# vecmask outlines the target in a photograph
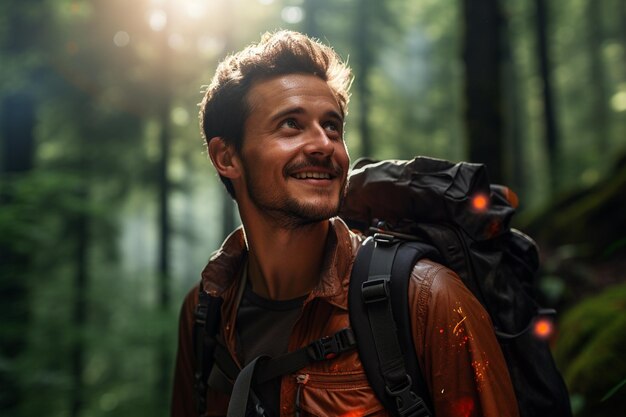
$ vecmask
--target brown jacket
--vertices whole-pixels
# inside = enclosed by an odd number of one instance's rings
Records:
[[[419,363],[433,398],[434,412],[437,417],[518,417],[518,409],[509,374],[487,313],[454,272],[434,262],[422,259],[414,268],[409,286],[409,303],[412,313],[412,329]],[[315,363],[294,374],[282,376],[280,397],[281,417],[293,416],[298,381],[307,380],[301,388],[301,404],[303,416],[388,416],[369,385],[356,351],[349,351],[334,359]],[[303,347],[315,340],[349,326],[347,303],[348,284],[353,261],[362,238],[348,230],[340,219],[332,219],[331,235],[326,251],[324,272],[316,289],[308,296],[290,337],[289,351]],[[243,233],[240,228],[232,234],[202,272],[202,287],[212,295],[223,297],[221,331],[225,343],[235,360],[236,332],[234,327],[237,310],[236,297],[242,265],[246,255]],[[198,298],[196,287],[186,297],[181,312],[172,409],[172,417],[190,417],[196,415],[193,397],[193,376],[194,366],[192,337],[193,313]],[[226,415],[229,397],[208,389],[208,416]],[[298,379],[297,375],[309,375]]]

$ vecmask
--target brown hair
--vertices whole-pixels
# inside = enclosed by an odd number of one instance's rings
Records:
[[[312,74],[327,82],[338,102],[344,116],[347,112],[350,85],[352,81],[352,74],[350,69],[332,48],[323,44],[316,40],[297,32],[283,30],[273,33],[265,33],[259,43],[250,45],[241,51],[224,59],[219,65],[202,101],[199,115],[202,134],[207,144],[213,137],[220,137],[227,143],[233,145],[237,153],[241,150],[245,123],[250,111],[246,98],[254,82],[275,76],[297,73]],[[234,190],[228,178],[220,177],[229,193],[234,199]]]

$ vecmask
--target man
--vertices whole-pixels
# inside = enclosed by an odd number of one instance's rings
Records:
[[[203,100],[199,117],[212,163],[231,195],[236,200],[243,225],[229,236],[202,273],[202,290],[223,299],[219,337],[236,363],[242,367],[260,355],[276,356],[307,346],[310,342],[348,327],[347,292],[351,268],[362,237],[351,232],[337,216],[345,188],[350,159],[342,136],[352,73],[332,49],[296,32],[283,31],[265,35],[259,44],[253,45],[221,62]],[[427,259],[416,264],[409,285],[409,301],[412,311],[412,329],[419,363],[431,395],[436,417],[481,416],[495,417],[518,416],[514,391],[488,315],[452,271]],[[354,416],[388,415],[370,387],[355,349],[328,360],[318,362],[255,388],[269,416]],[[198,287],[187,295],[182,308],[172,410],[173,417],[196,415],[192,389],[194,368],[193,337],[193,313],[198,300]],[[208,387],[206,415],[226,415],[229,397],[213,387]]]

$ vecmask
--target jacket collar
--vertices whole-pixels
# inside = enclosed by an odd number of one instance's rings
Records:
[[[331,226],[327,240],[322,271],[319,283],[309,296],[306,302],[319,297],[343,309],[347,309],[347,297],[350,273],[355,254],[361,242],[361,237],[351,232],[340,218],[329,219]],[[209,262],[202,272],[202,285],[205,292],[215,297],[224,296],[227,290],[236,285],[247,256],[247,250],[243,230],[241,226],[228,236],[218,251],[213,254]]]

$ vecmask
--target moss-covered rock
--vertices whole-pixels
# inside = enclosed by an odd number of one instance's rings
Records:
[[[626,283],[609,288],[600,294],[587,299],[567,312],[561,320],[560,334],[554,353],[557,363],[562,371],[567,385],[573,397],[573,406],[577,416],[592,417],[623,415],[626,405],[626,385],[622,385],[617,391],[613,390],[626,380],[626,295]]]
[[[516,225],[539,241],[543,245],[555,248],[566,244],[576,246],[583,256],[594,261],[613,258],[622,258],[626,251],[626,189],[626,154],[619,160],[609,175],[590,187],[571,191],[554,199],[549,205],[538,212],[524,214],[519,217]]]

